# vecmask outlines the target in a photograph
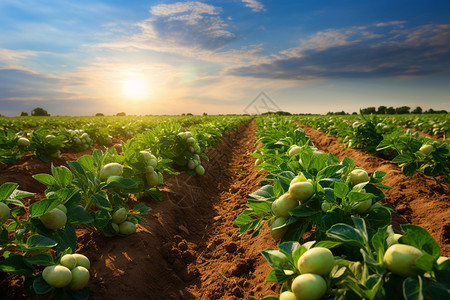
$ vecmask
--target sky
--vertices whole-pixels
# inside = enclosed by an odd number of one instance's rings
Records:
[[[450,111],[450,1],[380,0],[375,1],[325,0],[218,0],[214,1],[78,0],[0,0],[0,115],[15,116],[38,107],[44,108],[52,115],[113,115],[121,111],[129,115],[194,113],[225,114],[260,113],[273,110],[319,114],[344,110],[351,113],[365,107],[391,106],[396,107],[405,106]]]

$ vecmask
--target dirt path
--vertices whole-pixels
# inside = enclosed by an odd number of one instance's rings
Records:
[[[218,147],[207,151],[211,161],[204,163],[206,174],[201,177],[191,177],[184,174],[176,176],[166,176],[163,191],[166,195],[161,203],[147,198],[138,200],[153,208],[147,217],[148,221],[140,225],[137,233],[125,238],[106,238],[99,234],[82,229],[78,230],[79,240],[79,248],[77,252],[87,255],[91,261],[90,299],[243,299],[251,295],[261,298],[266,295],[275,294],[279,288],[274,284],[263,281],[271,269],[259,253],[263,249],[276,247],[267,227],[258,238],[250,239],[249,235],[238,237],[238,228],[232,222],[245,207],[248,194],[255,191],[262,175],[255,171],[254,162],[248,155],[254,150],[256,123],[255,120],[242,125],[237,132],[226,134]],[[45,172],[44,167],[28,167],[24,164],[10,171],[6,179],[20,180],[31,189],[33,179],[24,179],[37,172]],[[7,299],[29,299],[23,294],[20,279],[9,277],[10,285],[0,284],[0,295],[8,295]],[[34,186],[33,192],[43,193],[44,186]]]
[[[362,167],[371,173],[377,170],[386,172],[387,174],[383,182],[394,189],[384,191],[386,195],[385,201],[396,208],[397,214],[393,214],[393,221],[394,225],[398,223],[409,223],[421,226],[427,230],[438,243],[441,247],[442,252],[441,255],[450,256],[450,190],[448,186],[443,187],[437,184],[434,179],[427,177],[420,173],[411,178],[404,176],[398,165],[384,159],[376,157],[359,150],[350,148],[344,149],[342,144],[338,142],[336,138],[327,136],[321,132],[303,124],[299,124],[311,138],[312,141],[319,149],[337,156],[341,159],[347,156],[353,159],[357,165]]]

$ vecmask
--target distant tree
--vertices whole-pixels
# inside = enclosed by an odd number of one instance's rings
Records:
[[[193,116],[193,114],[191,113],[186,113],[186,116]]]
[[[31,112],[31,116],[50,116],[46,110],[40,107],[38,107],[34,109]]]
[[[387,108],[386,106],[379,106],[377,112],[379,114],[386,114]]]
[[[357,115],[357,112],[353,112],[352,115]]]
[[[28,116],[28,113],[26,112],[21,112],[21,115],[19,116]]]
[[[396,112],[396,111],[392,106],[388,108],[387,107],[386,114],[395,114]]]
[[[119,112],[121,113],[117,113],[116,116],[126,116],[126,113],[124,112]]]
[[[406,106],[401,106],[403,107],[397,107],[395,110],[396,114],[409,114],[410,107]]]
[[[419,106],[417,107],[410,113],[415,114],[422,114],[423,111],[421,107]]]
[[[205,112],[204,111],[203,116],[207,116],[209,114]]]
[[[374,107],[369,107],[367,108],[361,109],[361,113],[366,114],[376,114],[376,108]]]
[[[104,116],[104,114],[102,113],[96,113],[95,116]]]

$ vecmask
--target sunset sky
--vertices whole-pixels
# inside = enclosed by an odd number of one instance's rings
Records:
[[[15,116],[41,106],[52,115],[93,115],[99,112],[109,115],[124,111],[128,114],[177,114],[190,112],[196,114],[243,113],[262,91],[269,97],[272,107],[294,113],[323,113],[343,110],[350,113],[369,106],[405,106],[450,110],[450,1],[379,0],[375,1],[316,1],[270,0],[161,1],[129,0],[125,1],[73,0],[0,0],[0,115]]]

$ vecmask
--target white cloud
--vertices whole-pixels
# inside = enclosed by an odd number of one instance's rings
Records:
[[[245,3],[245,6],[250,8],[253,10],[251,11],[257,12],[264,11],[265,9],[264,5],[260,2],[255,0],[242,0],[243,3]]]
[[[220,8],[200,2],[196,1],[190,2],[179,2],[172,4],[162,4],[154,6],[150,9],[150,13],[155,16],[168,16],[177,14],[190,12],[192,15],[210,14],[210,15],[219,14],[221,10]]]

